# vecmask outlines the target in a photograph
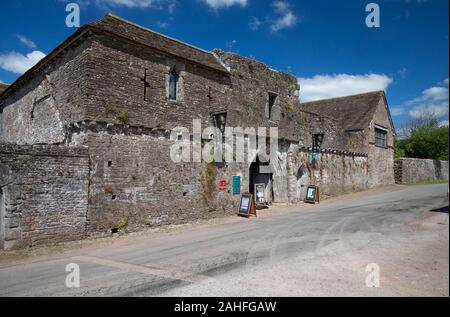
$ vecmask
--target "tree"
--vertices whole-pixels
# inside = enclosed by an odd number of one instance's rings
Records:
[[[396,140],[395,143],[395,159],[399,159],[405,157],[406,157],[405,146],[407,142],[407,140],[403,140],[403,139],[401,140]]]
[[[415,120],[411,126],[410,135],[408,139],[397,142],[398,146],[398,154],[402,154],[400,150],[404,150],[405,157],[425,159],[446,160],[449,160],[449,127],[439,126],[438,120],[433,117],[425,117],[418,120]]]

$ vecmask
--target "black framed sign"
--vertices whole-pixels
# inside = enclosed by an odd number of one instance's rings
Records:
[[[256,209],[254,204],[253,195],[249,193],[245,193],[241,195],[241,200],[240,202],[238,215],[241,216],[249,218],[252,215],[256,216]]]
[[[320,203],[320,191],[319,187],[315,186],[308,186],[305,201],[306,203],[317,204],[315,203]]]

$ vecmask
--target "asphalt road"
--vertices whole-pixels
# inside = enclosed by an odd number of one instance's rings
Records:
[[[0,264],[0,296],[263,296],[449,296],[449,241],[447,184],[415,187],[395,186],[328,200],[319,205],[306,205],[262,211],[259,217],[250,219],[233,217],[218,223],[189,227],[183,229],[93,242],[81,247],[46,254],[20,260],[6,260],[6,254]],[[67,288],[66,283],[66,267],[71,262],[80,266],[80,288]],[[379,267],[380,286],[373,288],[367,287],[366,280],[369,273],[365,270],[369,264]]]

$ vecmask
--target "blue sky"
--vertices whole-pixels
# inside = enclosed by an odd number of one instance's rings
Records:
[[[438,116],[440,121],[448,124],[448,50],[448,0],[385,0],[381,1],[343,0],[134,0],[79,0],[81,15],[81,24],[95,20],[110,12],[134,22],[205,49],[221,48],[256,58],[273,68],[288,71],[298,77],[302,87],[301,96],[303,101],[339,96],[380,89],[386,90],[396,126],[401,128],[410,117],[417,117],[424,113],[433,113]],[[16,0],[2,2],[0,24],[0,81],[10,83],[76,30],[65,25],[67,0]],[[368,28],[364,22],[368,14],[365,10],[367,4],[373,1],[379,5],[381,16],[381,28]]]

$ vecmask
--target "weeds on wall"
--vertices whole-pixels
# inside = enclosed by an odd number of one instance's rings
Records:
[[[103,101],[106,114],[114,116],[114,118],[117,123],[125,125],[129,123],[129,114],[127,111],[123,111],[121,112],[117,111],[113,104],[109,102]]]
[[[201,189],[202,187],[201,194],[202,198],[207,206],[212,210],[214,209],[214,202],[216,194],[215,187],[217,175],[217,168],[214,162],[210,162],[212,163],[207,163],[203,169],[201,179]]]

